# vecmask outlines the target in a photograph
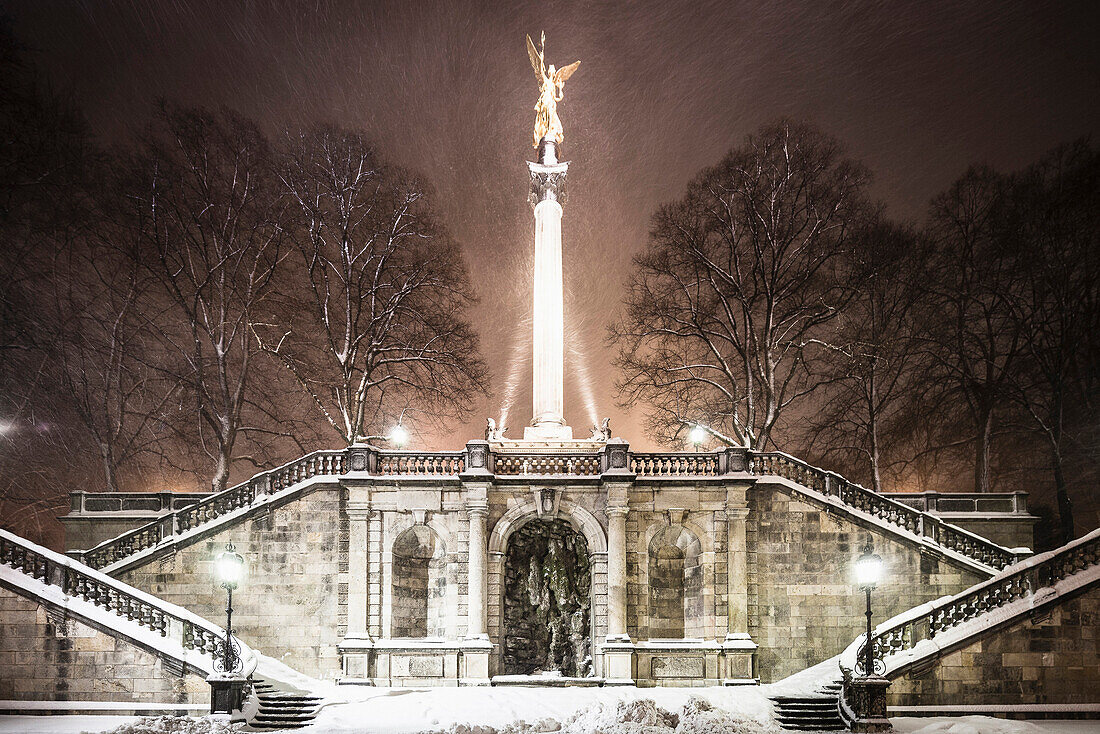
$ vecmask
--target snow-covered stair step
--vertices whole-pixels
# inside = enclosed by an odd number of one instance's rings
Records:
[[[323,698],[302,690],[289,690],[289,686],[278,686],[260,678],[253,684],[257,702],[257,711],[248,719],[246,731],[271,731],[301,728],[310,724],[315,718],[323,702]]]

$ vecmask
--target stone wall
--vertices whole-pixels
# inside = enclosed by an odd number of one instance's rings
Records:
[[[168,669],[161,658],[124,640],[111,636],[72,618],[64,619],[50,614],[37,602],[0,586],[0,700],[99,701],[142,703],[180,703],[201,704],[209,702],[209,685],[201,678],[192,674],[181,675]]]
[[[910,673],[893,682],[890,689],[890,703],[897,706],[962,704],[973,705],[1051,704],[1063,705],[1100,703],[1100,586],[1094,585],[1088,592],[1055,606],[1036,619],[1027,618],[989,633],[983,638],[947,654],[926,670]]]
[[[749,631],[758,646],[758,668],[763,682],[775,681],[838,654],[865,630],[865,597],[853,586],[851,567],[869,540],[884,562],[884,578],[871,597],[875,624],[926,601],[957,593],[983,579],[976,572],[921,552],[917,546],[900,541],[869,524],[865,526],[789,495],[780,485],[760,481],[748,493],[750,508],[747,531],[749,582]]]
[[[346,626],[346,589],[347,549],[346,522],[341,517],[342,489],[337,485],[321,484],[292,502],[267,510],[168,555],[116,575],[120,580],[191,611],[220,626],[224,626],[226,593],[214,577],[213,561],[231,540],[245,560],[245,575],[234,596],[234,630],[248,645],[304,673],[321,678],[334,678],[340,670],[336,646]]]

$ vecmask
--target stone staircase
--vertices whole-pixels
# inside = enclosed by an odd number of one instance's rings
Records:
[[[316,717],[322,703],[322,699],[305,692],[288,690],[283,687],[277,687],[261,678],[254,681],[253,688],[257,701],[257,711],[248,718],[246,731],[273,731],[302,728],[310,724]]]
[[[839,680],[820,687],[814,694],[803,696],[778,695],[770,698],[775,705],[776,719],[782,729],[792,731],[815,732],[842,732],[848,730],[838,714],[838,703],[841,692],[842,684]]]

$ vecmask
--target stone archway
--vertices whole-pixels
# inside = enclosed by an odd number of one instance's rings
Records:
[[[566,677],[584,677],[592,674],[591,608],[591,563],[585,538],[568,523],[559,519],[529,521],[510,536],[505,556],[502,619],[503,624],[502,661],[504,674],[527,674],[556,670]]]
[[[541,510],[532,500],[511,507],[494,525],[488,541],[488,566],[487,573],[490,592],[488,596],[488,631],[494,642],[493,674],[512,673],[516,668],[504,664],[505,638],[509,632],[504,620],[506,555],[513,538],[528,524],[557,522],[562,530],[567,527],[571,529],[576,548],[578,537],[587,551],[589,590],[589,625],[587,637],[589,651],[594,650],[594,640],[607,634],[606,591],[607,563],[607,537],[605,529],[589,510],[561,498],[553,511]],[[601,656],[595,656],[595,668],[590,674],[601,675]]]

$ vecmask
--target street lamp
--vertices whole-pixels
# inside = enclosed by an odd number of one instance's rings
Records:
[[[697,452],[701,444],[704,443],[707,437],[707,432],[702,426],[695,424],[691,429],[689,433],[689,440],[694,445]]]
[[[869,677],[874,674],[874,655],[872,635],[872,625],[871,592],[881,578],[883,565],[880,557],[872,552],[872,548],[869,543],[855,563],[855,577],[860,589],[864,590],[866,594],[866,607],[867,633],[865,647],[865,675]]]
[[[215,563],[217,577],[221,584],[227,591],[227,604],[226,608],[227,620],[225,632],[225,640],[221,662],[222,672],[229,673],[237,672],[241,664],[239,651],[232,638],[232,593],[237,587],[243,575],[244,558],[236,552],[233,545],[230,541],[226,546],[226,550],[217,556]]]
[[[408,431],[399,422],[390,432],[389,438],[393,445],[401,449],[408,441],[409,437]]]

